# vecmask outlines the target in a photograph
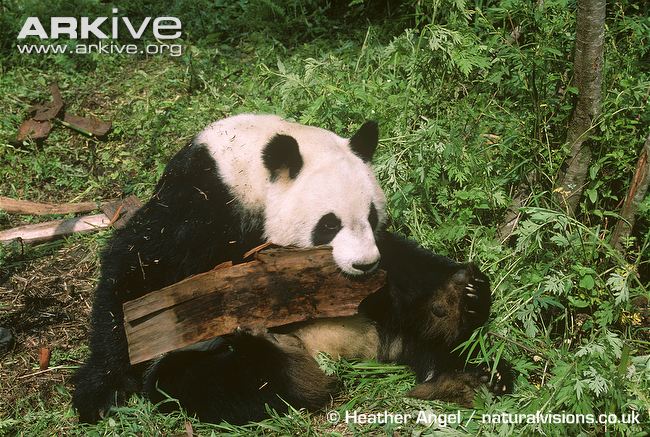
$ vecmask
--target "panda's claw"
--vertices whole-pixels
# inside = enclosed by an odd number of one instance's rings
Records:
[[[475,294],[471,293],[467,293],[466,296],[473,299],[478,299],[478,296]]]
[[[476,311],[472,310],[467,310],[468,313],[472,314],[476,314]]]

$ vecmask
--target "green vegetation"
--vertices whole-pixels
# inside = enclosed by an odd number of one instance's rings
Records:
[[[0,358],[0,434],[149,435],[185,432],[187,420],[200,435],[216,433],[319,435],[325,433],[483,435],[642,434],[650,421],[650,339],[648,297],[650,246],[650,195],[642,202],[633,235],[621,253],[607,244],[650,124],[650,9],[641,2],[626,0],[608,3],[602,109],[591,144],[594,156],[577,218],[568,217],[552,200],[553,181],[567,153],[566,129],[577,91],[572,85],[572,53],[575,34],[575,2],[566,0],[498,0],[409,2],[338,0],[327,6],[315,0],[214,1],[132,2],[9,0],[0,5],[0,102],[0,195],[46,201],[101,200],[132,193],[146,199],[169,158],[208,122],[238,112],[269,112],[346,134],[368,119],[379,120],[382,136],[375,168],[389,199],[392,228],[417,240],[430,249],[460,260],[472,259],[490,276],[495,294],[491,324],[466,343],[487,362],[506,358],[518,372],[514,394],[496,400],[484,392],[476,399],[476,413],[462,409],[462,425],[336,425],[328,424],[325,415],[299,412],[243,427],[201,424],[180,414],[159,416],[148,403],[136,397],[98,426],[79,426],[70,404],[70,371],[85,357],[88,309],[97,272],[96,254],[109,232],[74,237],[39,247],[0,246],[0,325],[13,329],[19,343],[13,352]],[[184,53],[181,57],[109,55],[19,55],[15,38],[27,16],[112,16],[111,6],[135,21],[145,16],[177,16],[182,20]],[[415,379],[404,367],[371,363],[336,362],[323,358],[323,365],[340,376],[346,388],[331,408],[341,412],[457,412],[457,406],[402,398]],[[59,127],[42,143],[12,141],[31,104],[49,99],[47,84],[57,81],[72,112],[112,120],[115,128],[102,142]],[[640,424],[481,424],[481,414],[537,413],[640,414]],[[520,183],[529,188],[514,232],[505,242],[496,232]],[[53,372],[17,379],[38,369],[36,353],[39,342],[54,348]],[[53,295],[41,311],[57,314],[62,305],[75,311],[45,320],[30,326],[29,305]],[[23,219],[0,212],[0,229],[18,225]],[[69,281],[79,281],[75,292],[69,291]],[[61,332],[72,332],[64,343]]]

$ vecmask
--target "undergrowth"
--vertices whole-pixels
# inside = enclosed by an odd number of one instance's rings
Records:
[[[297,411],[243,427],[201,424],[179,413],[163,416],[155,413],[152,405],[137,397],[96,426],[79,425],[70,406],[70,369],[60,369],[64,377],[46,397],[38,392],[0,410],[0,434],[145,435],[184,432],[189,423],[197,433],[284,434],[306,435],[398,432],[489,435],[640,434],[648,428],[650,409],[650,338],[648,306],[650,197],[641,204],[634,232],[621,253],[607,244],[650,124],[648,101],[650,86],[650,10],[634,1],[608,3],[602,111],[591,142],[594,156],[578,216],[568,218],[552,200],[553,183],[567,153],[566,128],[577,92],[572,83],[572,53],[575,35],[575,2],[564,0],[530,2],[525,0],[404,2],[376,1],[235,2],[179,1],[169,7],[157,2],[113,2],[129,17],[178,15],[184,24],[182,57],[76,56],[17,56],[13,45],[21,23],[29,15],[107,15],[109,6],[96,1],[56,2],[46,8],[38,1],[9,1],[2,6],[0,99],[4,110],[0,120],[0,194],[11,197],[48,201],[101,200],[132,193],[146,199],[169,158],[198,131],[211,121],[239,112],[269,112],[347,135],[367,119],[379,120],[381,137],[375,169],[388,197],[392,229],[412,237],[430,249],[459,260],[474,259],[492,280],[494,305],[491,323],[463,345],[479,351],[480,361],[509,360],[518,374],[514,393],[496,400],[485,391],[478,396],[474,410],[461,410],[462,424],[331,425],[325,415]],[[342,378],[344,390],[331,407],[334,411],[457,412],[458,406],[401,397],[415,383],[412,374],[402,367],[378,363],[336,362],[324,358],[322,365]],[[12,141],[31,103],[48,99],[48,84],[56,80],[71,111],[113,120],[114,129],[104,142],[84,137],[58,126],[44,143]],[[486,423],[482,414],[530,414],[543,413],[640,414],[640,424]],[[1,280],[9,284],[12,273],[28,271],[33,259],[58,254],[60,243],[37,250],[5,245],[0,250]],[[527,191],[512,235],[496,233],[516,192],[523,184]],[[74,362],[87,351],[81,346],[60,352],[63,363]],[[85,237],[94,250],[109,236],[104,232]],[[0,211],[0,228],[16,224],[16,218]]]

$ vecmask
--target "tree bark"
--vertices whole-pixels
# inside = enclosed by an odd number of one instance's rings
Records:
[[[610,242],[616,249],[622,250],[622,243],[630,234],[635,222],[635,216],[639,205],[646,196],[650,182],[650,134],[649,134],[640,153],[635,170],[621,213],[621,218],[617,223],[612,235]]]
[[[574,81],[578,89],[578,97],[567,132],[567,141],[570,146],[570,153],[564,164],[565,168],[559,171],[557,186],[554,191],[557,199],[566,209],[568,214],[574,215],[583,191],[588,170],[591,159],[591,150],[587,141],[595,120],[600,112],[600,108],[604,44],[605,0],[577,0],[577,15],[576,38],[574,65]]]

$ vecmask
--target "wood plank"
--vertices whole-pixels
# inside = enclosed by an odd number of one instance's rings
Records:
[[[16,240],[21,240],[27,243],[33,243],[52,240],[61,237],[75,233],[82,233],[89,232],[108,227],[110,223],[109,217],[102,213],[101,214],[89,215],[62,220],[49,221],[41,223],[22,226],[0,232],[0,242],[5,243],[9,243]]]
[[[295,249],[280,248],[267,250],[259,253],[254,261],[229,267],[223,266],[187,279],[124,304],[124,324],[129,346],[130,361],[134,364],[152,359],[166,352],[190,345],[202,340],[229,333],[239,327],[278,326],[314,318],[344,316],[355,314],[359,303],[368,295],[382,288],[386,282],[385,272],[380,271],[364,278],[350,278],[342,275],[334,262],[329,248]]]

